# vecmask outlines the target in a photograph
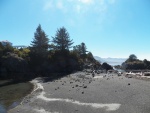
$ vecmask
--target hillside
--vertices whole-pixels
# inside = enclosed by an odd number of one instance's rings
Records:
[[[115,65],[120,65],[128,58],[109,58],[111,57],[106,58],[102,58],[98,56],[94,56],[95,59],[102,63],[106,62],[107,63],[114,66]]]

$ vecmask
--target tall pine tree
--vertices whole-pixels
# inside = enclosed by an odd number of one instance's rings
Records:
[[[34,34],[34,38],[31,44],[32,45],[31,48],[31,52],[33,52],[35,54],[40,55],[44,55],[45,56],[47,54],[48,50],[49,43],[48,45],[49,41],[49,38],[48,40],[47,36],[43,30],[42,29],[40,24],[37,28],[35,33]]]
[[[39,65],[45,61],[47,57],[49,44],[48,45],[49,41],[49,38],[48,40],[47,36],[43,30],[42,29],[40,24],[37,28],[35,33],[34,34],[34,38],[32,42],[31,41],[30,53],[31,63],[33,66],[38,65]]]
[[[62,50],[60,51],[66,50],[70,50],[68,49],[72,47],[70,46],[74,43],[72,41],[74,40],[71,40],[69,34],[66,29],[66,28],[63,27],[59,29],[56,31],[56,33],[55,37],[51,37],[53,38],[52,42],[54,43],[57,50]]]
[[[84,55],[86,54],[87,50],[85,43],[82,42],[81,45],[81,54]]]

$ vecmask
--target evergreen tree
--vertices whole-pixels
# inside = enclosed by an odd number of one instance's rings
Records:
[[[85,43],[82,42],[80,45],[77,45],[73,47],[73,51],[79,54],[80,55],[86,55],[87,49]]]
[[[84,55],[86,54],[87,50],[85,43],[82,42],[81,45],[81,54]]]
[[[81,54],[81,45],[77,45],[73,47],[73,51],[78,55],[80,56]]]
[[[90,51],[87,55],[88,60],[92,62],[92,61],[96,61],[95,60],[92,53]]]
[[[32,45],[31,50],[31,52],[37,55],[41,55],[45,56],[47,54],[49,45],[48,42],[49,44],[49,38],[48,40],[47,36],[43,30],[42,29],[40,24],[37,28],[35,33],[34,34],[34,38],[31,44]]]
[[[128,62],[132,62],[137,60],[137,56],[135,54],[131,54],[127,60],[125,61]]]
[[[59,29],[56,31],[56,33],[55,37],[51,37],[53,38],[52,42],[54,43],[57,50],[62,50],[60,51],[66,50],[70,50],[68,49],[72,47],[70,46],[74,43],[72,41],[74,40],[71,40],[69,34],[66,29],[66,28],[63,27]]]
[[[42,65],[44,64],[47,59],[48,55],[49,39],[48,40],[47,36],[43,30],[42,29],[40,24],[37,28],[35,33],[34,34],[34,38],[32,42],[31,43],[32,46],[30,48],[30,62],[31,66],[30,64],[31,68],[32,68],[36,70],[39,70],[39,72],[41,68],[42,70]]]

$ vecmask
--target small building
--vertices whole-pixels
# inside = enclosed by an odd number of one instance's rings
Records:
[[[13,44],[7,40],[3,40],[5,41],[0,41],[0,43],[4,46],[8,45],[12,46]]]

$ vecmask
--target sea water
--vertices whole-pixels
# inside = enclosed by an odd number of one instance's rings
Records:
[[[13,108],[17,106],[26,95],[30,93],[33,88],[33,85],[31,83],[27,82],[23,83],[20,83],[8,85],[2,86],[0,88],[0,113],[7,113],[8,110]],[[2,82],[1,80],[0,82]]]

